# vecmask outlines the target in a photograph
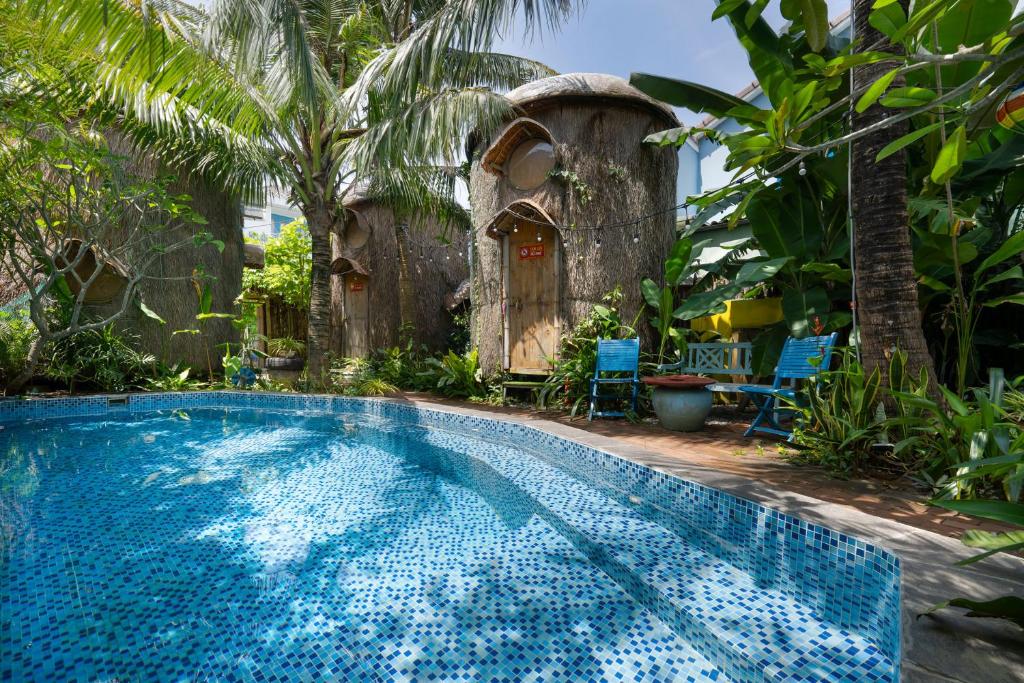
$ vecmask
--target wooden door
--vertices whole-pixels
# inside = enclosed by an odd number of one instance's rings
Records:
[[[369,282],[366,276],[349,271],[344,277],[344,315],[343,340],[343,352],[346,357],[353,358],[363,358],[369,356],[369,311],[368,298]]]
[[[560,329],[559,320],[559,245],[557,232],[551,226],[535,225],[519,225],[518,231],[508,233],[505,239],[507,272],[506,307],[507,329],[507,364],[510,372],[529,374],[548,374],[551,369],[550,359],[556,356]]]

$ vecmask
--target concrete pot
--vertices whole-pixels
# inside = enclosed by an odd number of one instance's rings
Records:
[[[653,392],[652,399],[653,406],[662,426],[669,430],[686,432],[697,431],[701,430],[712,406],[713,394],[703,388],[689,389],[679,389],[664,387],[656,387]]]
[[[666,376],[647,377],[642,380],[653,388],[652,403],[663,427],[671,430],[688,432],[702,429],[712,404],[713,394],[705,388],[715,381],[709,378],[690,375],[668,375]]]

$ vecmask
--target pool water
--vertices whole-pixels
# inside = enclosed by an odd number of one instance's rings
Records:
[[[898,680],[892,609],[893,582],[877,563],[894,562],[881,551],[850,545],[848,569],[835,552],[820,560],[776,512],[780,532],[742,511],[758,506],[718,507],[724,526],[714,529],[696,515],[636,494],[621,471],[579,468],[543,438],[410,420],[358,411],[319,413],[214,406],[8,423],[0,440],[0,680],[481,681],[611,681]]]

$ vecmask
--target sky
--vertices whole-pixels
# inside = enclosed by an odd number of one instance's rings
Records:
[[[628,78],[632,71],[645,72],[697,82],[735,93],[750,84],[754,77],[728,23],[724,18],[712,22],[711,15],[716,5],[715,0],[587,0],[584,10],[567,21],[557,33],[531,37],[525,35],[521,21],[494,47],[496,51],[526,56],[544,63],[559,72],[600,72]],[[832,16],[836,17],[850,8],[850,0],[828,0]],[[784,22],[777,10],[778,3],[773,2],[764,17],[777,28]],[[679,111],[683,123],[695,123],[702,117],[693,113]]]

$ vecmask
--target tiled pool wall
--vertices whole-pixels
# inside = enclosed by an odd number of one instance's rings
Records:
[[[762,587],[778,590],[809,607],[834,624],[869,638],[898,667],[900,656],[900,568],[898,558],[883,549],[847,535],[793,517],[709,487],[657,471],[617,456],[517,423],[413,406],[386,400],[325,396],[224,391],[156,394],[0,401],[0,424],[27,420],[200,407],[212,407],[359,413],[398,420],[424,426],[474,433],[479,437],[511,440],[541,452],[557,453],[558,463],[572,474],[634,497],[655,508],[654,513],[682,518],[690,529],[702,530],[716,540],[712,545],[720,558],[752,575]]]

